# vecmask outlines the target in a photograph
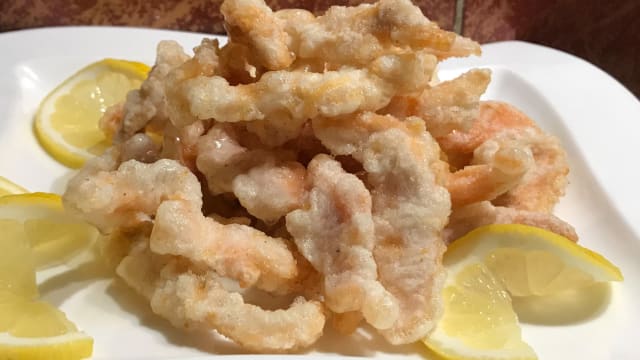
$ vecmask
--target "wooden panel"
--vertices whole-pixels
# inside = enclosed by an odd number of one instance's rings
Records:
[[[515,39],[533,42],[549,46],[574,54],[595,64],[611,74],[628,87],[636,96],[640,96],[640,32],[640,1],[634,0],[613,0],[607,1],[583,0],[466,0],[463,27],[463,33],[481,42]]]

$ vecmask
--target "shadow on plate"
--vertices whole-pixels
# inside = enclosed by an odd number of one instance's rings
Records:
[[[516,297],[512,299],[513,306],[521,322],[526,323],[540,325],[566,325],[579,323],[588,321],[598,316],[604,312],[611,299],[611,285],[608,283],[597,283],[591,286],[583,288],[566,290],[560,293],[546,296]]]
[[[66,265],[68,269],[47,279],[38,285],[39,294],[53,305],[60,307],[72,294],[85,288],[90,284],[100,279],[106,279],[112,277],[113,271],[106,266],[100,261],[93,259],[75,264]]]
[[[138,318],[140,325],[161,333],[169,343],[178,346],[189,347],[197,349],[203,352],[209,353],[229,355],[234,354],[247,354],[247,352],[237,345],[214,332],[200,331],[186,331],[180,330],[172,326],[168,321],[153,313],[150,308],[148,300],[136,293],[119,279],[114,279],[106,290],[106,294],[112,297],[122,310],[134,315]]]
[[[161,333],[169,343],[181,347],[191,347],[207,353],[224,355],[243,354],[251,354],[239,346],[213,331],[184,331],[173,327],[168,321],[153,313],[150,308],[148,301],[136,293],[120,280],[114,280],[106,290],[106,294],[113,298],[122,310],[135,315],[138,319],[140,325]],[[395,354],[399,355],[416,354],[428,359],[440,359],[420,343],[397,346],[389,344],[384,338],[369,327],[362,327],[350,336],[339,334],[331,329],[331,325],[327,324],[324,335],[313,346],[302,353],[318,353],[348,356],[370,357],[378,353]]]
[[[391,345],[379,334],[369,326],[362,326],[351,335],[343,335],[332,329],[329,321],[325,328],[325,333],[309,351],[327,354],[335,354],[345,356],[372,357],[378,353],[402,355],[417,354],[422,354],[426,351],[426,347],[420,343],[416,343],[403,345]],[[427,359],[432,359],[432,356],[428,356]]]

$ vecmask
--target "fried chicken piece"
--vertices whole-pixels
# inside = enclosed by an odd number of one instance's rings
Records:
[[[463,236],[467,233],[481,226],[493,224],[521,224],[539,227],[563,236],[573,241],[578,241],[578,236],[572,226],[559,218],[551,214],[542,212],[536,212],[500,206],[494,206],[489,201],[484,201],[456,209],[452,213],[448,224],[445,229],[445,240],[449,243]]]
[[[339,333],[345,335],[350,335],[356,331],[360,325],[363,318],[362,313],[357,311],[350,312],[340,313],[335,313],[331,314],[331,324],[334,329]]]
[[[382,330],[391,327],[396,320],[399,311],[397,301],[377,280],[378,274],[372,252],[374,245],[374,224],[371,212],[371,196],[361,180],[343,170],[338,162],[327,155],[319,154],[308,165],[308,177],[311,188],[307,202],[303,208],[289,213],[286,217],[287,230],[291,233],[300,252],[324,278],[325,305],[335,313],[361,312],[369,324]]]
[[[316,18],[310,13],[299,9],[277,11],[275,16],[285,22],[285,31],[291,36],[290,47],[300,61],[357,66],[365,66],[376,58],[403,50],[425,50],[441,59],[456,56],[466,56],[480,53],[480,46],[474,41],[440,29],[437,24],[426,19],[420,9],[408,0],[384,0],[371,4],[363,4],[353,7],[334,6],[328,9],[325,14]]]
[[[348,80],[351,75],[345,76],[330,74],[353,73],[357,70],[347,68],[322,75],[315,73],[309,87],[293,85],[294,89],[284,91],[292,91],[297,94],[293,99],[289,96],[279,100],[282,87],[276,88],[277,93],[267,95],[269,103],[261,107],[258,103],[255,116],[258,120],[247,122],[247,130],[257,135],[262,143],[272,147],[279,146],[299,136],[307,119],[319,114],[323,116],[334,116],[341,113],[348,113],[354,110],[374,110],[387,104],[389,93],[410,93],[423,90],[430,78],[436,66],[436,58],[423,50],[410,53],[386,54],[369,63],[369,71],[362,72],[358,77],[371,77],[361,86],[348,82],[356,79]],[[259,85],[257,92],[272,91]],[[374,84],[384,87],[380,89],[365,88]],[[299,103],[298,99],[310,99],[307,103]],[[276,78],[270,84],[281,85]],[[336,104],[348,107],[337,109]],[[252,92],[252,88],[247,88],[242,91]],[[306,80],[300,79],[300,84],[304,84]],[[289,78],[284,82],[292,82]],[[226,117],[224,121],[232,121]],[[312,74],[307,71],[302,74]],[[324,76],[328,79],[319,79]],[[315,104],[313,98],[317,99]]]
[[[120,161],[123,162],[130,160],[135,160],[146,163],[151,163],[156,161],[160,155],[160,146],[153,141],[149,136],[141,133],[137,133],[118,146],[120,150]]]
[[[154,254],[148,249],[148,237],[142,236],[135,236],[132,243],[128,244],[128,251],[118,264],[116,268],[116,274],[122,278],[125,282],[137,292],[148,299],[151,298],[155,290],[161,270],[165,266],[171,261],[171,257]]]
[[[479,111],[470,128],[466,131],[460,131],[451,133],[444,137],[437,139],[443,151],[449,155],[464,155],[472,154],[477,147],[506,129],[520,129],[533,128],[537,127],[533,120],[509,104],[495,101],[483,101],[479,103]]]
[[[232,183],[232,190],[244,208],[252,215],[268,223],[274,223],[291,211],[300,207],[305,193],[305,168],[300,163],[293,161],[277,163],[271,158],[266,161],[235,177]]]
[[[236,139],[237,135],[231,127],[216,124],[207,134],[198,140],[198,156],[196,160],[197,167],[206,177],[209,189],[213,195],[231,192],[235,195],[250,214],[268,223],[273,223],[290,211],[298,207],[301,202],[304,191],[304,182],[305,170],[302,165],[294,161],[295,155],[292,151],[282,150],[246,149]]]
[[[176,41],[161,41],[157,47],[157,55],[155,63],[147,78],[141,85],[140,89],[129,92],[122,111],[123,118],[113,136],[114,142],[122,142],[141,130],[151,122],[160,123],[164,123],[167,119],[167,109],[166,98],[163,83],[170,71],[187,61],[190,58],[184,52],[181,46]],[[113,124],[109,125],[112,121],[103,121],[103,129],[113,128]],[[114,130],[107,130],[107,134]]]
[[[122,260],[138,246],[146,246],[152,228],[153,224],[145,222],[144,226],[140,226],[132,229],[118,229],[111,233],[100,237],[97,243],[99,253],[102,262],[115,271]]]
[[[383,55],[373,60],[368,67],[372,73],[378,76],[393,86],[394,94],[399,95],[410,93],[420,92],[426,88],[437,66],[437,59],[425,50],[418,50],[410,52],[405,52]]]
[[[226,79],[219,76],[203,76],[185,81],[183,97],[187,99],[188,109],[193,117],[200,119],[214,119],[221,122],[234,122],[260,120],[281,122],[286,125],[290,121],[296,129],[301,126],[300,121],[319,116],[333,116],[366,110],[374,111],[387,105],[393,94],[414,91],[422,85],[421,79],[430,77],[435,67],[435,61],[432,56],[424,52],[385,56],[373,61],[369,69],[344,68],[320,73],[301,71],[273,71],[265,73],[257,82],[244,85],[231,86]],[[170,117],[175,126],[184,126],[195,120],[189,115]]]
[[[103,170],[97,168],[93,171],[81,171],[75,177],[71,179],[62,198],[65,209],[94,225],[104,233],[109,233],[119,228],[134,227],[151,220],[161,202],[165,200],[184,200],[199,209],[202,205],[202,195],[200,185],[195,175],[187,168],[172,160],[162,159],[150,164],[142,163],[136,160],[130,160],[123,163],[114,171],[110,168],[114,163],[106,163],[110,166]]]
[[[401,121],[389,115],[362,113],[347,123],[344,119],[314,119],[312,123],[316,134],[323,144],[335,154],[350,154],[362,163],[372,195],[376,240],[374,251],[380,282],[398,300],[400,308],[399,318],[392,327],[381,332],[389,342],[396,344],[413,342],[425,336],[432,328],[439,317],[442,309],[440,294],[445,274],[442,264],[442,258],[445,248],[441,233],[447,221],[451,208],[449,192],[442,186],[445,178],[438,145],[425,129],[423,120],[415,117]]]
[[[231,192],[233,179],[242,173],[248,170],[251,166],[260,160],[246,155],[250,151],[239,144],[232,129],[219,125],[214,125],[206,134],[198,139],[197,146],[196,166],[201,173],[205,175],[210,193],[214,195]]]
[[[203,119],[212,118],[222,122],[235,122],[267,119],[272,118],[277,119],[285,115],[292,119],[306,119],[320,115],[332,116],[364,109],[374,110],[384,106],[388,101],[388,94],[393,92],[390,86],[378,77],[365,70],[357,69],[345,69],[322,74],[302,72],[276,71],[265,73],[257,82],[245,85],[231,86],[226,79],[218,76],[196,78],[188,81],[185,95],[189,103],[189,110],[196,118]],[[183,126],[188,123],[183,123],[176,126]]]
[[[474,157],[470,165],[450,174],[446,186],[451,196],[452,205],[454,208],[486,200],[494,200],[499,196],[517,187],[527,173],[534,165],[533,155],[529,148],[521,146],[520,142],[507,139],[494,139],[484,143],[474,151]]]
[[[190,107],[189,100],[185,95],[189,87],[189,81],[200,76],[205,77],[210,77],[217,73],[219,65],[218,52],[218,41],[215,39],[205,39],[201,40],[201,44],[194,49],[194,56],[175,68],[167,74],[162,85],[166,95],[167,113],[170,121],[178,130],[199,120],[189,112]],[[204,118],[202,120],[208,120]]]
[[[555,205],[564,194],[568,179],[569,168],[565,151],[557,138],[543,132],[539,129],[528,129],[527,131],[515,132],[504,132],[495,139],[509,138],[522,143],[524,147],[528,147],[533,154],[535,160],[534,164],[516,187],[495,199],[494,204],[513,208],[538,212],[544,212],[551,213]]]
[[[205,271],[178,259],[155,254],[147,249],[145,243],[140,245],[121,261],[116,273],[123,278],[127,284],[150,300],[152,310],[157,314],[166,318],[176,327],[191,329],[212,329],[250,350],[260,352],[284,352],[306,347],[315,342],[322,334],[325,322],[322,305],[316,301],[307,301],[300,297],[296,298],[288,309],[265,310],[255,305],[246,304],[241,294],[227,291],[223,286],[215,273]]]
[[[178,129],[171,124],[167,124],[164,129],[163,134],[161,158],[164,158],[176,160],[193,171],[197,169],[196,160],[198,153],[198,142],[201,136],[207,132],[209,124],[207,121],[196,121],[191,124]]]
[[[510,142],[523,151],[528,151],[533,154],[534,162],[517,186],[495,200],[494,204],[537,212],[550,212],[557,201],[564,194],[569,170],[565,152],[558,139],[542,131],[529,117],[509,104],[491,101],[481,103],[478,118],[467,132],[454,132],[438,139],[442,148],[450,159],[468,159],[481,146],[496,146],[483,144]]]
[[[278,20],[271,9],[261,0],[227,0],[222,3],[220,10],[225,20],[225,27],[232,43],[246,45],[250,53],[254,53],[257,64],[269,70],[281,70],[287,68],[294,61],[295,56],[288,47],[290,36],[284,31],[282,22]]]
[[[212,218],[205,217],[200,210],[183,201],[166,200],[158,207],[152,232],[150,238],[150,249],[156,254],[180,255],[194,263],[206,265],[222,276],[237,280],[242,287],[256,286],[267,291],[278,289],[297,275],[296,262],[283,239],[273,238],[251,227],[238,224],[223,225]]]
[[[487,69],[473,69],[452,80],[439,83],[426,89],[417,96],[398,96],[393,98],[390,103],[382,112],[391,114],[397,117],[419,116],[425,121],[427,129],[434,137],[439,138],[455,131],[466,131],[471,127],[473,122],[478,116],[480,97],[486,90],[491,78],[491,72]]]
[[[102,116],[99,121],[98,126],[105,136],[108,141],[112,142],[115,135],[119,130],[122,124],[124,117],[124,108],[125,102],[123,101],[108,107]]]
[[[335,155],[354,155],[362,151],[371,134],[391,129],[398,129],[412,136],[418,136],[421,131],[426,133],[424,125],[419,123],[420,119],[415,117],[402,121],[390,115],[381,115],[369,112],[364,112],[351,115],[330,118],[324,117],[315,118],[311,121],[313,132],[323,145]]]
[[[233,42],[226,42],[228,43],[217,51],[218,56],[219,66],[216,73],[228,80],[230,84],[234,85],[241,84],[247,84],[255,81],[266,71],[256,65],[260,62],[255,59],[256,54],[252,53],[247,45]]]
[[[442,31],[435,23],[430,21],[425,17],[420,9],[409,0],[379,0],[378,5],[378,16],[384,29],[388,31],[390,40],[395,44],[407,44],[413,48],[427,48],[441,60],[450,57],[465,57],[471,55],[480,55],[481,51],[480,45],[474,41],[451,32]]]
[[[412,138],[399,129],[392,129],[371,135],[363,151],[362,162],[367,174],[367,180],[372,187],[373,207],[377,241],[374,252],[381,283],[399,300],[400,316],[392,328],[380,331],[391,344],[398,344],[414,342],[426,336],[438,320],[442,310],[441,291],[445,276],[442,260],[445,247],[442,237],[442,230],[447,222],[451,207],[449,192],[436,181],[438,177],[430,165],[439,159],[439,149],[434,139],[425,132]]]
[[[363,92],[375,94],[379,90],[366,89],[348,84],[346,80],[327,75],[328,80],[315,84],[318,88],[307,88],[293,91],[300,93],[295,99],[314,97],[318,97],[320,104],[298,104],[290,98],[279,100],[275,94],[269,95],[271,100],[270,105],[285,104],[284,108],[275,108],[267,109],[268,113],[258,116],[258,120],[254,120],[247,123],[246,127],[248,131],[258,136],[261,142],[271,147],[280,146],[299,136],[308,117],[313,117],[318,114],[331,116],[335,112],[351,112],[345,109],[336,110],[335,105],[343,101],[346,106],[362,106],[366,109],[372,110],[384,105],[388,100],[384,92],[393,91],[403,93],[418,91],[424,88],[436,65],[436,58],[424,52],[411,53],[393,54],[382,56],[371,63],[366,76],[377,77],[383,80],[375,80],[379,84],[383,84],[388,90],[383,90],[380,94],[379,104],[370,102],[362,97]],[[372,103],[371,104],[357,105],[363,101]],[[354,71],[352,69],[346,69],[338,72]],[[347,97],[339,100],[343,96]]]
[[[101,172],[108,172],[116,170],[123,162],[130,160],[136,160],[141,162],[150,163],[158,160],[158,145],[153,142],[149,137],[144,134],[139,133],[134,135],[128,139],[121,143],[115,144],[109,148],[101,155],[88,160],[84,165],[68,182],[66,192],[77,192],[84,181],[86,181]],[[80,198],[75,198],[74,201],[84,201]],[[71,193],[69,197],[75,197]]]
[[[256,135],[261,143],[272,148],[279,147],[290,141],[298,138],[302,132],[304,126],[308,119],[302,118],[294,118],[284,111],[283,113],[276,114],[269,118],[262,120],[257,120],[246,122],[246,130],[250,133]]]

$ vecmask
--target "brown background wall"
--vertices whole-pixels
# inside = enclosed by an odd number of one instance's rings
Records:
[[[516,39],[548,45],[577,55],[603,68],[640,96],[640,0],[414,0],[428,17],[447,29],[456,30],[481,42]],[[219,11],[220,0],[16,0],[12,1],[0,1],[0,32],[33,27],[67,25],[123,25],[186,30],[210,33],[223,33]],[[320,13],[332,4],[359,4],[363,0],[265,0],[272,8],[303,7]]]

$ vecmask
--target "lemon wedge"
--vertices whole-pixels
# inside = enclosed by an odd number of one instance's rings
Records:
[[[69,321],[61,311],[44,302],[36,300],[38,293],[36,285],[34,259],[26,235],[18,222],[14,220],[0,219],[0,226],[3,230],[0,243],[0,359],[81,359],[92,355],[93,339],[78,330],[74,324]]]
[[[511,297],[544,296],[565,290],[589,286],[597,282],[623,280],[619,269],[602,256],[559,235],[535,227],[511,224],[507,225],[491,225],[479,228],[452,243],[445,254],[443,262],[449,273],[443,291],[444,313],[436,327],[424,341],[431,350],[448,359],[538,359],[532,348],[522,340],[517,314],[513,310]]]
[[[27,192],[27,190],[4,177],[0,176],[0,197],[2,196],[14,194],[19,194]]]
[[[18,224],[13,220],[0,219],[0,227],[2,231],[0,238],[0,296],[4,293],[10,293],[25,299],[34,299],[38,297],[35,274],[35,264],[28,239]]]
[[[150,67],[141,63],[122,60],[106,59],[91,64],[77,72],[52,91],[42,102],[35,118],[34,131],[40,143],[47,152],[58,161],[72,168],[80,168],[87,159],[100,154],[110,145],[98,125],[100,119],[108,107],[124,100],[128,92],[133,89],[138,88],[147,75]]]
[[[65,213],[60,196],[55,194],[43,193],[29,193],[25,194],[0,196],[0,227],[4,233],[2,237],[9,237],[23,240],[32,252],[35,266],[38,270],[62,263],[87,247],[97,237],[98,233],[94,227],[73,218]]]
[[[58,359],[63,360],[82,359],[91,356],[93,347],[93,338],[78,330],[76,326],[65,317],[64,313],[47,303],[41,301],[27,300],[10,293],[0,293],[0,352],[2,359],[41,360],[53,360]]]

